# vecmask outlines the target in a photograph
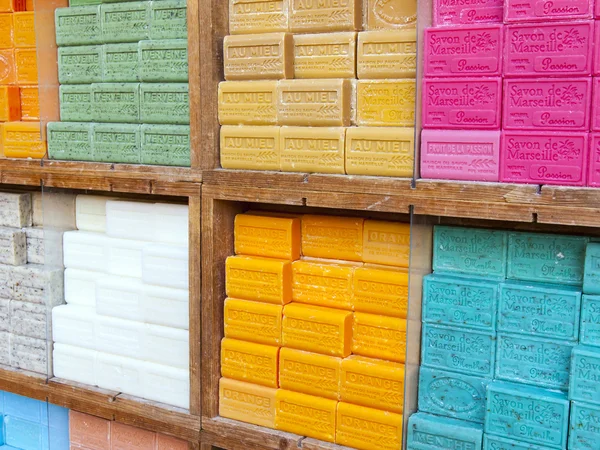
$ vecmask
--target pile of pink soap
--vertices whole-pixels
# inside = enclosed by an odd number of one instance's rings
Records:
[[[600,186],[600,21],[594,22],[594,16],[600,19],[600,0],[594,8],[594,0],[480,0],[476,6],[454,6],[462,1],[434,0],[434,26],[425,31],[425,77],[423,85],[421,160],[421,174],[423,178],[582,186]]]

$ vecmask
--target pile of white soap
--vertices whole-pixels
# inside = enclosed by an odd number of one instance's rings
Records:
[[[76,221],[78,230],[66,232],[63,237],[65,297],[67,304],[53,308],[54,376],[185,408],[189,408],[189,290],[188,207],[184,205],[122,201],[105,197],[79,195],[76,199]]]

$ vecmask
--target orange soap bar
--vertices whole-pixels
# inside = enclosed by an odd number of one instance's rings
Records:
[[[284,315],[282,328],[283,346],[332,356],[343,357],[350,355],[352,342],[352,326],[353,318],[351,312],[322,307],[293,303],[284,307]]]
[[[301,244],[301,219],[297,217],[286,217],[266,215],[257,215],[245,213],[236,215],[234,229],[235,243],[235,254],[269,257],[288,260],[296,260],[300,258]]]
[[[316,396],[327,398],[334,400],[339,400],[339,393],[341,374],[341,358],[329,356],[288,348],[282,348],[280,352],[279,371],[279,383],[281,388]]]
[[[4,153],[7,158],[25,158],[42,159],[46,152],[46,147],[45,142],[41,141],[41,124],[32,122],[6,122],[4,128]]]
[[[221,378],[219,384],[219,415],[222,417],[266,427],[274,429],[275,425],[276,403],[275,398],[277,390],[275,389],[262,386],[224,378]]]
[[[26,0],[0,0],[0,12],[9,12],[26,11]]]
[[[10,86],[0,86],[0,122],[18,121],[21,116],[21,110],[19,88]]]
[[[0,49],[8,49],[13,48],[14,44],[13,37],[13,21],[12,14],[8,13],[0,13]]]
[[[4,151],[4,123],[0,122],[0,156],[1,158],[5,158]]]
[[[354,278],[354,295],[353,299],[354,309],[357,312],[364,312],[383,315],[403,318],[407,318],[408,304],[408,288],[409,274],[407,269],[398,269],[379,267],[364,267],[355,269]]]
[[[36,43],[36,39],[34,21],[34,12],[17,12],[13,14],[14,32],[14,41],[15,47],[24,48],[35,47]]]
[[[302,217],[302,251],[304,256],[352,261],[362,261],[363,247],[363,231],[364,219],[360,218],[308,215]]]
[[[224,304],[224,329],[225,337],[255,342],[262,344],[278,346],[281,345],[283,307],[279,305],[274,305],[266,303],[228,298]]]
[[[223,377],[229,378],[274,388],[278,388],[278,363],[279,347],[260,344],[233,339],[228,338],[224,338],[221,343],[221,373]]]
[[[295,261],[292,265],[292,297],[294,302],[304,303],[347,310],[352,310],[352,298],[353,274],[357,264],[313,259]]]
[[[300,393],[279,389],[276,395],[276,429],[333,443],[335,439],[335,426],[337,401]]]
[[[297,33],[302,33],[313,32],[318,33],[334,31],[349,31],[360,30],[362,26],[362,8],[363,0],[290,0],[290,10],[289,23],[290,31]]]
[[[282,260],[247,256],[233,256],[226,259],[226,292],[229,297],[266,302],[280,305],[290,303],[292,296],[291,283],[292,279],[291,262]]]
[[[407,323],[406,319],[363,313],[354,313],[353,336],[352,350],[353,354],[404,363],[406,359],[406,339]]]
[[[15,53],[14,49],[5,49],[0,51],[0,85],[15,84],[17,80],[16,76]]]
[[[410,225],[402,223],[394,222],[371,220],[366,220],[364,224],[364,233],[363,262],[403,267],[409,267],[410,257]]]
[[[405,370],[404,365],[394,362],[354,355],[342,360],[341,386],[340,397],[342,401],[392,412],[402,413],[404,400],[404,386]]]
[[[28,11],[34,11],[34,0],[26,0],[26,6],[25,10]]]
[[[17,74],[17,82],[20,84],[38,84],[38,71],[36,49],[34,48],[18,48],[14,50]]]
[[[403,419],[402,415],[347,403],[339,402],[337,409],[336,432],[336,444],[364,450],[397,450],[402,448],[402,433]],[[457,444],[456,450],[460,449],[463,445]]]
[[[20,87],[21,119],[25,121],[40,121],[39,89],[37,86],[28,86],[26,87]]]

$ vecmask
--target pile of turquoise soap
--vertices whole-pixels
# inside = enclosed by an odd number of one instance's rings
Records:
[[[101,0],[85,0],[86,4],[57,9],[55,13],[56,39],[58,47],[58,76],[60,84],[60,122],[48,123],[48,154],[51,159],[177,166],[190,166],[190,138],[186,0],[167,0],[95,4]]]

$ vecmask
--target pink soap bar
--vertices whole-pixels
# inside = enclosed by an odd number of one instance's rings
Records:
[[[600,187],[600,133],[590,133],[589,137],[590,145],[590,150],[588,162],[589,171],[588,172],[588,186],[593,187]]]
[[[459,79],[425,78],[423,82],[422,128],[451,129],[499,129],[501,116],[500,112],[501,108],[502,84],[500,78],[463,78]]]
[[[502,139],[501,162],[501,181],[515,183],[585,186],[586,181],[586,165],[588,149],[588,133],[555,132],[504,131]]]
[[[475,2],[451,0],[433,0],[433,26],[475,24],[488,23],[503,23],[503,0],[479,0]]]
[[[503,40],[502,25],[476,25],[476,26],[431,28],[425,29],[425,76],[473,76],[477,75],[492,76],[500,76],[502,71],[502,44]]]
[[[595,12],[594,16],[597,18],[600,18],[600,1],[598,0],[596,0],[595,7]]]
[[[570,78],[504,79],[503,129],[581,131],[587,131],[589,126],[591,91],[591,77],[586,78]]]
[[[593,77],[593,96],[591,116],[591,131],[600,131],[600,81],[600,77]]]
[[[500,131],[464,130],[438,130],[424,129],[421,136],[421,164],[420,169],[422,178],[475,181],[499,181]]]
[[[519,24],[507,26],[506,31],[504,67],[504,76],[551,76],[558,75],[581,76],[590,75],[592,66],[593,28],[593,21],[587,21],[547,23],[543,24]]]
[[[594,54],[593,75],[600,75],[600,20],[595,21],[594,45]],[[599,0],[597,5],[600,5],[600,0]]]
[[[591,18],[594,10],[594,0],[505,0],[504,9],[504,22],[530,22],[534,21],[543,22],[549,20],[562,20],[585,19]]]

